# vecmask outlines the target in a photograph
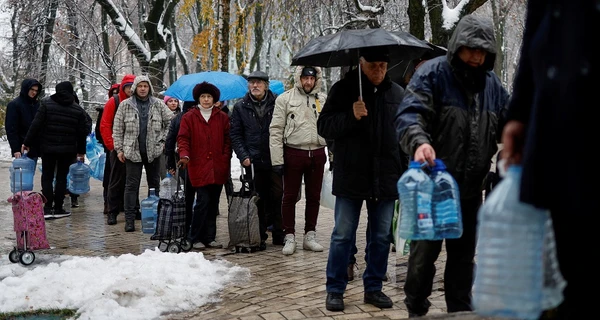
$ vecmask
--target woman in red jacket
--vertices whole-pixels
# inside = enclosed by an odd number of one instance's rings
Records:
[[[193,215],[188,238],[194,245],[195,250],[207,247],[221,247],[215,240],[216,230],[216,217],[218,213],[219,200],[221,191],[229,176],[232,152],[229,133],[230,127],[228,115],[214,105],[220,100],[220,92],[217,87],[207,82],[202,82],[194,87],[193,96],[198,105],[190,110],[182,116],[177,142],[180,159],[178,164],[188,168],[189,179],[196,192],[196,202],[193,209]]]

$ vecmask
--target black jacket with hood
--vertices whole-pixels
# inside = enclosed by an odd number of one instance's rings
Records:
[[[386,75],[382,83],[377,86],[373,85],[365,75],[361,73],[362,79],[363,99],[369,114],[360,120],[356,119],[353,112],[353,103],[359,99],[359,77],[358,70],[356,69],[346,74],[345,78],[334,84],[329,93],[325,104],[317,122],[318,134],[324,138],[333,141],[335,145],[334,175],[332,194],[352,199],[375,200],[392,200],[398,198],[396,183],[405,169],[402,164],[401,152],[395,136],[395,128],[393,124],[393,118],[399,105],[403,98],[404,90]]]
[[[64,91],[59,91],[49,97],[42,99],[39,109],[33,121],[25,139],[24,144],[29,147],[34,141],[40,141],[42,155],[47,153],[52,154],[69,153],[74,154],[86,154],[86,139],[88,132],[88,122],[85,114],[85,110],[75,103],[75,99],[72,88],[70,92]]]
[[[398,137],[403,150],[412,157],[419,146],[427,142],[434,148],[437,158],[442,160],[459,185],[461,198],[481,197],[485,180],[490,168],[492,158],[496,152],[505,120],[506,111],[509,95],[493,71],[496,54],[496,46],[493,29],[490,21],[467,14],[459,22],[449,42],[447,56],[442,56],[426,61],[415,73],[408,84],[405,97],[398,111],[395,121]],[[478,68],[469,67],[456,55],[461,46],[486,50],[487,54],[483,65]]]
[[[5,119],[5,125],[7,137],[10,145],[12,156],[16,152],[20,152],[28,131],[39,108],[39,102],[37,98],[42,90],[42,85],[36,79],[24,79],[22,82],[19,96],[8,103]],[[35,140],[30,147],[28,157],[35,157],[39,156],[39,144]],[[30,98],[28,94],[31,87],[38,85],[38,93],[34,98]]]

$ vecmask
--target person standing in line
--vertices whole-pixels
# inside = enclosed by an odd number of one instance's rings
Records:
[[[135,232],[136,206],[139,201],[139,191],[142,171],[144,167],[148,188],[155,188],[157,195],[160,190],[160,179],[159,175],[160,157],[164,149],[166,135],[173,114],[163,101],[153,96],[153,88],[147,75],[137,75],[131,88],[132,96],[121,103],[114,117],[113,137],[114,145],[119,161],[125,164],[125,192],[124,196],[125,216],[125,232]]]
[[[7,138],[10,146],[12,158],[21,158],[21,149],[28,131],[39,108],[39,103],[38,99],[39,95],[42,90],[42,85],[35,79],[24,79],[21,84],[20,95],[7,104],[5,119],[5,127]],[[39,155],[39,143],[34,141],[27,156],[35,160],[37,165],[37,159]]]
[[[105,104],[100,124],[100,130],[104,147],[110,151],[106,161],[110,163],[110,172],[105,172],[105,178],[108,177],[108,183],[107,198],[108,204],[107,225],[117,225],[117,216],[124,206],[125,170],[125,164],[120,161],[117,156],[117,152],[114,148],[113,134],[114,118],[121,102],[128,98],[132,95],[131,87],[136,76],[132,74],[128,74],[123,77],[121,82],[119,91],[117,95],[113,95]]]
[[[269,146],[269,127],[272,120],[276,96],[269,88],[269,76],[261,71],[254,71],[248,77],[248,93],[239,101],[235,104],[231,114],[231,142],[233,150],[244,168],[254,167],[254,181],[259,198],[257,203],[261,238],[260,250],[266,250],[267,228],[271,221],[273,225],[272,236],[272,245],[283,245],[283,232],[281,222],[282,177],[273,171]]]
[[[190,181],[196,192],[196,203],[193,209],[193,215],[188,237],[194,249],[204,249],[207,245],[211,247],[223,247],[213,238],[209,238],[216,234],[216,218],[218,210],[221,191],[229,176],[230,168],[230,161],[232,154],[230,136],[230,123],[228,115],[215,106],[220,97],[220,92],[217,87],[207,82],[203,82],[194,86],[193,93],[194,100],[198,102],[199,106],[187,112],[182,116],[179,131],[177,138],[178,151],[180,158],[178,164],[185,168],[187,167]]]
[[[600,180],[599,171],[592,167],[588,171],[579,165],[581,159],[590,159],[590,148],[598,144],[597,118],[593,116],[597,97],[596,93],[600,85],[599,63],[593,39],[600,28],[600,4],[596,1],[553,1],[529,0],[520,58],[508,111],[508,120],[502,135],[503,149],[501,153],[507,165],[522,164],[522,172],[520,200],[540,208],[549,209],[553,221],[558,261],[562,275],[567,283],[564,293],[564,299],[557,309],[557,320],[592,319],[598,316],[595,306],[596,295],[588,293],[598,267],[590,261],[593,254],[584,249],[585,244],[596,244],[598,231],[595,217],[600,211],[600,199],[594,183]]]
[[[169,96],[164,96],[163,100],[169,109],[173,112],[174,118],[181,112],[180,102],[177,98]],[[166,142],[165,144],[165,150],[161,156],[160,159],[161,162],[159,175],[161,180],[165,178],[168,171],[167,167],[168,167],[167,161],[166,148]]]
[[[74,102],[76,105],[84,110],[84,114],[86,118],[86,136],[90,135],[90,134],[92,130],[93,121],[89,114],[85,110],[80,104],[79,98],[75,92],[73,92],[74,100]],[[68,195],[69,194],[71,202],[71,208],[78,208],[79,204],[78,200],[79,196],[78,194],[71,193],[70,190],[67,190]],[[78,158],[74,158],[72,163],[77,163]]]
[[[86,142],[87,132],[85,111],[75,103],[75,97],[72,84],[67,80],[56,85],[56,93],[43,99],[25,138],[22,147],[22,151],[27,151],[36,141],[40,142],[42,158],[42,174],[41,179],[42,193],[46,199],[44,207],[44,215],[55,218],[68,217],[71,213],[63,208],[64,200],[67,189],[67,175],[71,164],[76,157],[84,159],[86,150]],[[56,177],[55,187],[52,185]]]
[[[345,309],[343,297],[347,284],[347,269],[351,251],[354,245],[363,202],[366,202],[368,214],[367,221],[365,259],[366,265],[363,275],[364,302],[380,308],[391,308],[393,304],[391,299],[382,292],[382,282],[386,274],[391,241],[391,227],[395,202],[398,198],[396,183],[403,171],[398,142],[394,139],[395,133],[393,118],[403,97],[404,90],[387,76],[387,68],[390,57],[386,49],[365,48],[360,50],[359,63],[362,71],[356,69],[347,73],[345,77],[333,86],[317,123],[319,134],[326,139],[332,139],[334,143],[333,193],[336,197],[334,214],[335,223],[331,238],[326,274],[327,278],[326,285],[327,295],[325,304],[328,311],[341,311]],[[362,83],[362,97],[359,96],[358,83]]]
[[[496,55],[496,43],[492,22],[488,19],[466,15],[458,23],[449,41],[447,55],[428,60],[418,68],[407,86],[406,95],[395,118],[399,142],[403,150],[418,162],[426,162],[433,167],[435,159],[441,159],[459,186],[463,228],[463,235],[457,239],[411,241],[407,275],[404,290],[406,296],[405,301],[410,317],[424,316],[431,305],[428,299],[432,291],[433,280],[436,270],[434,265],[445,242],[447,255],[444,276],[445,298],[448,312],[472,311],[471,301],[476,243],[477,213],[482,202],[482,194],[484,183],[492,162],[492,157],[497,153],[500,134],[504,123],[509,95],[493,71]]]
[[[322,80],[321,69],[317,67],[307,66],[297,66],[294,74],[295,86],[277,97],[270,127],[270,148],[273,170],[278,174],[283,176],[283,192],[282,207],[283,227],[285,235],[282,253],[286,255],[291,255],[296,251],[295,230],[295,209],[298,193],[301,188],[303,177],[305,182],[305,193],[306,201],[303,249],[312,251],[321,252],[325,248],[316,241],[316,228],[320,203],[320,196],[325,164],[328,158],[325,151],[326,141],[317,134],[317,120],[322,107],[322,101],[326,101],[326,96],[320,92]]]

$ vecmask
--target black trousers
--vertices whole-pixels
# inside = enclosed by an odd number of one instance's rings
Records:
[[[284,234],[282,224],[282,213],[281,208],[283,193],[283,182],[282,177],[277,174],[270,168],[258,168],[254,167],[254,180],[256,191],[259,195],[259,200],[257,204],[259,220],[259,229],[263,242],[268,238],[267,230],[267,226],[273,225],[272,234],[274,238],[283,238]],[[249,168],[244,168],[247,173],[245,176],[247,180],[251,176]]]
[[[188,238],[192,243],[201,242],[206,245],[215,240],[216,234],[216,218],[218,211],[220,196],[223,186],[223,185],[213,184],[195,188],[196,196],[196,202],[193,209],[193,215],[189,231]]]
[[[472,311],[471,305],[474,265],[474,259],[476,247],[476,235],[477,213],[482,201],[480,197],[469,199],[461,199],[461,206],[463,226],[463,235],[458,239],[448,239],[437,241],[411,241],[407,275],[404,290],[406,297],[404,301],[409,312],[420,315],[426,314],[431,304],[428,298],[432,292],[433,281],[436,271],[435,264],[445,240],[446,246],[447,258],[444,275],[445,298],[448,312]]]
[[[109,154],[109,158],[106,162],[110,162],[110,170],[108,174],[109,178],[108,183],[107,197],[108,203],[108,212],[115,213],[119,213],[120,209],[124,202],[124,195],[126,172],[126,168],[125,163],[120,162],[117,156],[117,152],[113,149]],[[107,173],[105,170],[105,177]]]
[[[47,200],[44,206],[46,208],[58,210],[63,209],[64,200],[67,189],[67,177],[70,165],[71,165],[76,157],[76,153],[45,153],[42,156],[42,175],[41,177],[42,193]],[[54,179],[56,179],[56,184],[53,186]]]
[[[159,156],[150,163],[144,156],[142,162],[133,162],[129,160],[125,160],[126,172],[124,201],[125,211],[125,216],[126,220],[134,220],[136,215],[137,208],[139,207],[139,190],[143,167],[145,170],[146,178],[149,189],[154,187],[157,197],[159,193],[160,184],[159,167],[160,165]],[[144,194],[144,198],[148,197]]]

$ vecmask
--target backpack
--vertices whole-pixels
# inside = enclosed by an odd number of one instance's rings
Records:
[[[100,125],[104,109],[104,107],[100,108],[97,108],[98,114],[95,127],[95,136],[98,142],[106,149],[100,130]],[[118,94],[117,95],[113,95],[115,103],[115,114],[117,110],[120,102]]]

